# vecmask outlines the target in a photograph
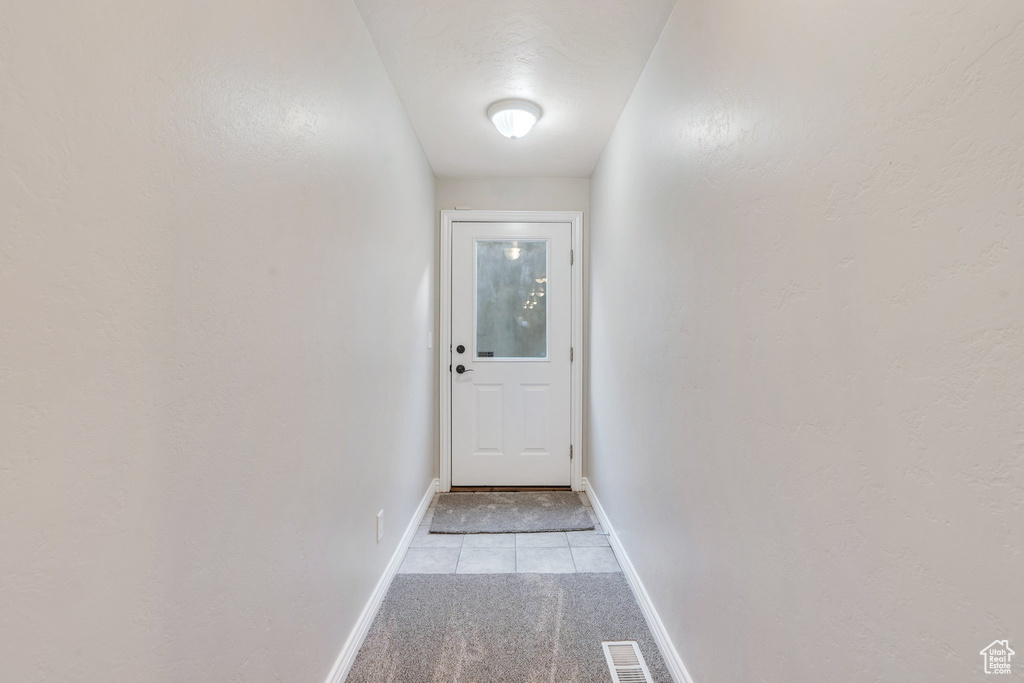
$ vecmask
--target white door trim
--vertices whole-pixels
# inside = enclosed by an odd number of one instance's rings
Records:
[[[582,415],[584,351],[583,346],[583,277],[582,212],[562,211],[518,211],[442,210],[441,216],[440,263],[439,275],[440,283],[439,378],[440,491],[445,492],[451,490],[451,374],[452,352],[451,307],[453,222],[507,222],[570,223],[573,252],[571,306],[571,342],[574,356],[571,365],[571,435],[573,455],[570,465],[570,483],[574,491],[583,491],[582,472],[583,436]]]

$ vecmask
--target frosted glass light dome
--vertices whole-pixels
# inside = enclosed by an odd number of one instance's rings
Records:
[[[488,115],[499,132],[506,137],[513,139],[521,138],[528,134],[541,115],[540,109],[534,104],[525,100],[502,100],[492,105],[488,110]]]

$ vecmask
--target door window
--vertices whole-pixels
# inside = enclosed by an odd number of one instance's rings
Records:
[[[547,278],[548,240],[476,240],[476,358],[547,358]]]

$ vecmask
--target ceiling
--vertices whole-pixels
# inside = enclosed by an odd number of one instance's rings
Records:
[[[668,18],[675,0],[355,0],[369,31],[436,174],[451,177],[589,177]],[[486,117],[486,110],[494,101],[512,97],[530,99],[542,108],[543,116],[529,135],[516,141],[502,137]]]

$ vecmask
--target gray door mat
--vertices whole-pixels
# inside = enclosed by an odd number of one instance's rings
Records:
[[[578,495],[570,491],[549,492],[481,493],[445,493],[439,495],[430,527],[430,533],[453,534],[478,533],[518,533],[587,530],[594,529],[595,525]]]

